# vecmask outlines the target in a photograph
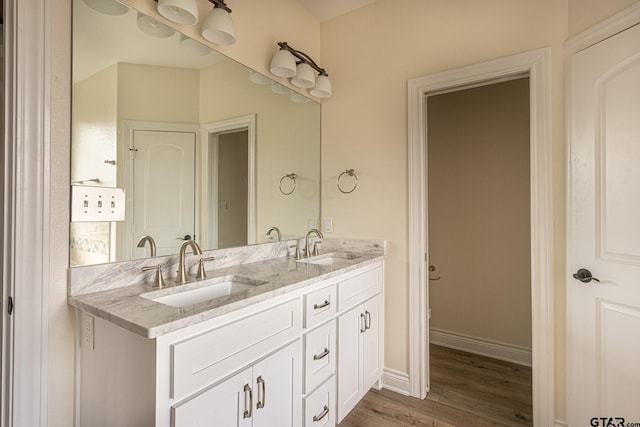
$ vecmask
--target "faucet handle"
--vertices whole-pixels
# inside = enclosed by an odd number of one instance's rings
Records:
[[[204,262],[208,261],[212,261],[215,260],[215,256],[210,256],[212,257],[200,258],[199,262],[198,271],[196,278],[197,279],[203,279],[207,277],[206,274],[204,267]]]
[[[162,272],[161,265],[159,264],[156,266],[151,266],[143,267],[142,270],[145,271],[156,270],[156,273],[154,281],[153,286],[159,288],[163,288],[165,284]]]
[[[294,256],[296,260],[297,260],[301,259],[300,250],[298,245],[296,243],[295,245],[291,245],[290,248],[295,248],[295,252]]]

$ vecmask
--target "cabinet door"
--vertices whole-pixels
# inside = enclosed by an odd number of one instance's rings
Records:
[[[300,340],[295,342],[254,365],[253,370],[254,407],[253,418],[253,427],[297,427],[302,425],[302,348]]]
[[[381,296],[379,295],[363,304],[363,312],[365,316],[366,330],[362,335],[362,358],[363,392],[365,393],[380,379],[382,366],[381,365],[380,334],[382,330],[380,323],[382,316],[382,311]]]
[[[363,395],[362,389],[361,372],[360,368],[361,336],[364,332],[364,316],[362,310],[362,306],[358,306],[338,317],[338,406],[337,410],[339,423],[352,410]]]
[[[208,427],[213,425],[226,426],[251,427],[252,415],[255,415],[255,402],[256,391],[252,384],[251,367],[243,371],[192,399],[187,401],[172,408],[172,427]],[[251,412],[251,398],[253,398],[254,406],[254,413]]]

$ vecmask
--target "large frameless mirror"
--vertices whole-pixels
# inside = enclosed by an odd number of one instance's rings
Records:
[[[301,95],[181,34],[157,21],[123,5],[117,12],[94,9],[96,0],[73,0],[72,176],[72,186],[116,187],[125,189],[125,221],[71,222],[70,252],[71,266],[101,263],[151,256],[150,246],[137,247],[138,240],[147,234],[154,239],[158,256],[176,253],[183,239],[195,239],[204,250],[260,243],[276,238],[277,233],[265,234],[272,227],[278,227],[283,239],[299,237],[320,217],[320,104]]]

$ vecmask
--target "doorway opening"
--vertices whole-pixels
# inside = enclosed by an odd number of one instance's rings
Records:
[[[410,80],[408,85],[409,201],[409,371],[407,394],[424,399],[429,391],[429,321],[428,314],[429,298],[428,269],[429,263],[427,214],[428,210],[427,189],[427,160],[426,99],[428,95],[477,86],[520,75],[528,75],[530,103],[530,240],[530,266],[532,343],[531,350],[533,415],[537,426],[554,424],[554,377],[553,270],[553,242],[550,115],[550,71],[549,66],[550,50],[545,48],[438,73]]]
[[[428,240],[429,268],[430,399],[453,393],[478,403],[478,408],[460,408],[452,401],[451,407],[471,412],[480,418],[511,425],[532,425],[530,368],[531,364],[531,297],[529,80],[527,75],[515,75],[497,82],[487,82],[483,85],[426,95],[427,124]],[[485,386],[491,393],[478,393],[478,388]]]

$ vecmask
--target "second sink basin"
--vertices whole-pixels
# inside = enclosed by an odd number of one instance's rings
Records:
[[[348,260],[353,260],[361,257],[358,255],[347,253],[329,253],[315,256],[308,258],[303,258],[296,261],[306,263],[324,265],[331,265],[336,262]]]
[[[240,276],[225,276],[227,277],[215,278],[200,282],[189,283],[184,285],[180,285],[165,289],[142,294],[141,296],[159,303],[175,307],[183,307],[234,294],[268,283],[267,281],[256,280]]]

